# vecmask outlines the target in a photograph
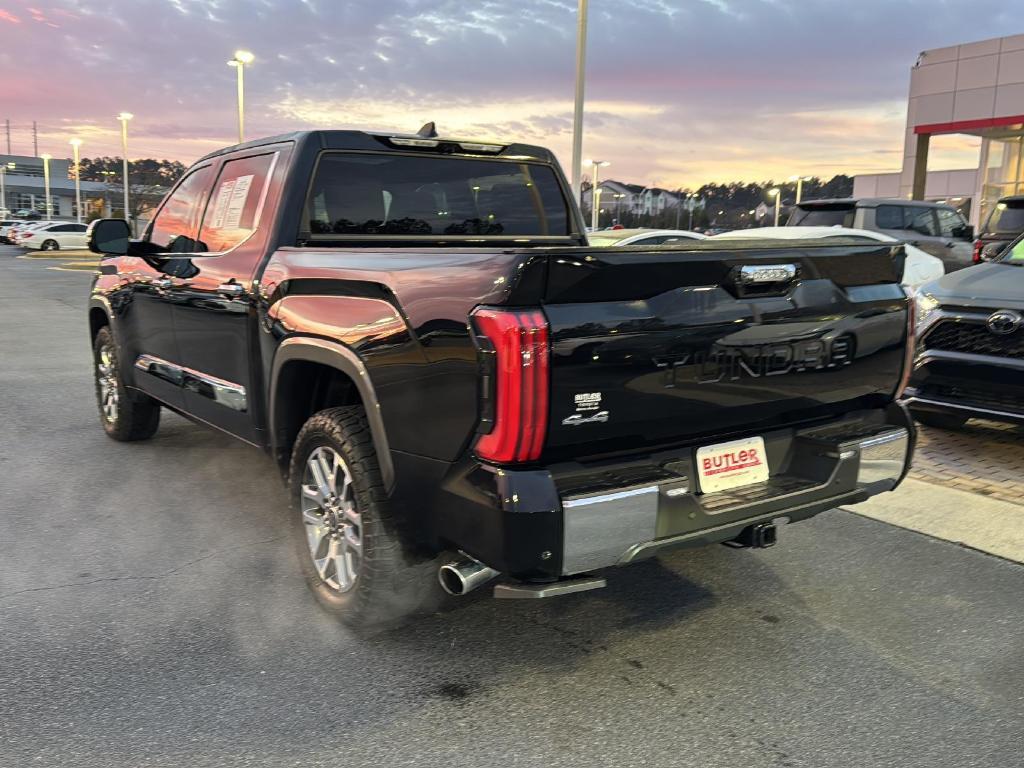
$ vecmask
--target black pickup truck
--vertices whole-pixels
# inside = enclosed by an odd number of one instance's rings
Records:
[[[103,255],[88,306],[101,423],[114,440],[144,440],[155,433],[163,407],[271,452],[288,484],[293,507],[288,513],[304,574],[321,604],[355,626],[395,620],[428,606],[441,592],[461,594],[493,579],[495,596],[537,598],[602,587],[609,566],[624,565],[671,548],[726,542],[736,546],[771,546],[779,526],[895,488],[906,472],[913,448],[913,423],[897,400],[910,369],[913,311],[900,283],[902,246],[846,241],[688,243],[662,247],[590,248],[572,195],[551,152],[532,146],[350,131],[315,131],[253,141],[212,153],[196,162],[167,196],[141,240],[131,240],[124,221],[102,220],[91,225],[90,248]]]

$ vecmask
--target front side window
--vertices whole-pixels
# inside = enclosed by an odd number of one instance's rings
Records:
[[[211,171],[210,166],[196,169],[184,179],[165,202],[152,225],[149,240],[163,252],[176,253],[192,253],[206,249],[197,246],[196,237],[201,202],[209,186]]]
[[[875,224],[879,229],[912,231],[925,236],[939,236],[933,208],[928,207],[897,205],[881,205],[876,208]]]
[[[942,237],[949,238],[955,237],[960,232],[966,223],[960,214],[953,210],[942,208],[936,210],[939,230]]]
[[[223,252],[235,247],[250,236],[256,229],[262,203],[264,199],[267,183],[276,155],[267,154],[228,161],[224,164],[217,182],[208,202],[199,237],[200,251]]]
[[[356,236],[566,236],[571,234],[567,206],[553,169],[543,164],[437,156],[329,153],[322,156],[313,181],[304,218],[313,239],[330,239],[331,235]]]

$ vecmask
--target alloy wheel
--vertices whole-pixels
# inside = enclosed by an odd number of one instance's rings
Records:
[[[100,390],[100,406],[104,419],[109,423],[113,424],[117,420],[119,400],[116,364],[110,345],[103,345],[100,349],[97,364],[97,378]]]
[[[341,455],[330,446],[322,446],[313,450],[307,459],[300,491],[301,513],[310,555],[317,573],[322,581],[339,592],[347,592],[354,587],[360,571],[362,555],[362,534],[361,517],[356,506],[351,472]]]

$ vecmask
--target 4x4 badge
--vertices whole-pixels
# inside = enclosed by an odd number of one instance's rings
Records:
[[[1007,335],[1016,332],[1024,322],[1024,317],[1019,312],[1012,310],[999,310],[991,315],[987,321],[987,327],[993,334],[1002,335]]]

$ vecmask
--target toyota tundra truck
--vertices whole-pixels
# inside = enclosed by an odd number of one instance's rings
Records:
[[[590,248],[580,212],[552,152],[533,146],[440,138],[430,129],[413,134],[313,130],[248,142],[211,153],[193,165],[163,201],[142,239],[132,240],[125,221],[108,219],[90,225],[90,248],[102,256],[87,309],[100,421],[109,437],[123,442],[150,438],[164,408],[270,452],[288,486],[287,522],[303,573],[320,604],[354,627],[398,621],[435,605],[441,590],[461,595],[490,582],[496,597],[537,599],[602,587],[618,567],[670,550],[722,542],[738,547],[770,547],[780,527],[897,487],[907,471],[914,445],[914,424],[897,400],[910,372],[914,314],[901,284],[903,246],[847,240],[683,242],[659,247]]]

